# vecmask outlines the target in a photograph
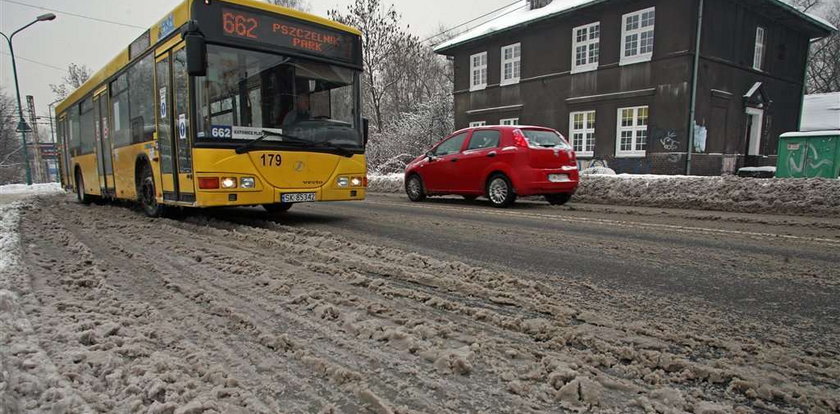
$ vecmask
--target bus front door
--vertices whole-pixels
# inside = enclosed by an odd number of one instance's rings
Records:
[[[112,197],[116,196],[113,169],[112,148],[110,128],[110,121],[107,88],[95,95],[93,100],[94,108],[96,152],[97,156],[97,167],[101,192],[104,197]]]
[[[196,202],[192,170],[192,154],[190,142],[189,77],[186,71],[186,53],[183,44],[171,50],[158,54],[156,66],[158,114],[158,137],[163,194],[164,200],[191,203]]]

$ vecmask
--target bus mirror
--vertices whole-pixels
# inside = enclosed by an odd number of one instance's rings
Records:
[[[362,119],[363,139],[364,145],[366,146],[368,142],[369,138],[369,119],[365,118]]]
[[[187,62],[187,71],[190,76],[205,76],[207,71],[207,49],[204,37],[198,33],[187,33],[184,37],[186,42]]]

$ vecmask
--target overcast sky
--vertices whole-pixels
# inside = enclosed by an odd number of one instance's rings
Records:
[[[72,62],[86,65],[96,72],[147,28],[165,16],[181,0],[147,0],[137,1],[93,0],[0,0],[0,31],[8,35],[47,10],[26,6],[19,3],[42,7],[59,16],[55,21],[39,23],[18,34],[14,40],[21,95],[34,95],[39,116],[48,116],[47,107],[54,99],[48,84],[59,83],[68,64]],[[515,0],[392,0],[397,10],[414,33],[421,36],[434,35],[441,26],[452,27],[510,3]],[[14,88],[9,51],[4,40],[0,45],[0,90],[9,95],[14,95]],[[327,11],[334,8],[344,10],[351,0],[309,0],[313,13],[325,16]],[[113,21],[144,28],[128,27],[72,16],[67,13]]]

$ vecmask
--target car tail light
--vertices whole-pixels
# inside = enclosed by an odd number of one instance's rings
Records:
[[[517,147],[528,148],[529,146],[527,139],[524,135],[524,133],[519,129],[515,129],[513,132],[514,147],[515,146]]]
[[[220,189],[220,181],[218,177],[200,177],[198,180],[199,185],[199,189]]]

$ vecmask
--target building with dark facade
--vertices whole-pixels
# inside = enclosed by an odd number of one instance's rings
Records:
[[[809,42],[829,35],[836,29],[828,23],[777,0],[529,0],[500,11],[492,20],[436,47],[436,51],[455,60],[455,123],[458,128],[486,124],[523,124],[549,126],[562,132],[574,145],[583,166],[602,162],[619,172],[636,173],[717,175],[731,173],[744,166],[774,165],[779,134],[799,129]]]

